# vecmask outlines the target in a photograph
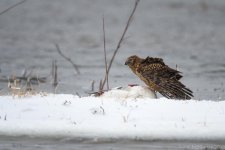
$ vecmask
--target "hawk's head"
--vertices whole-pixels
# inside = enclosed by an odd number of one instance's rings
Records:
[[[125,63],[125,65],[129,65],[127,66],[132,67],[137,63],[140,62],[141,58],[137,57],[139,56],[134,55],[129,57],[128,57]]]

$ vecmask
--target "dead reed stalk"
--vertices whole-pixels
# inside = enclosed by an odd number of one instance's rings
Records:
[[[92,93],[95,89],[95,80],[92,80],[91,85],[91,91]]]
[[[120,48],[123,41],[126,33],[130,25],[135,12],[140,0],[136,0],[135,3],[134,7],[130,15],[125,27],[121,37],[114,52],[107,68],[107,72],[105,74],[104,81],[103,79],[100,89],[101,92],[104,88],[105,84],[108,79],[109,72],[111,68],[113,62],[117,53]]]
[[[105,32],[105,28],[104,15],[103,16],[103,36],[104,50],[104,54],[105,68],[105,74],[108,74],[107,58],[106,57],[106,45]],[[109,84],[108,79],[108,75],[106,75],[107,91],[108,89],[109,91]]]

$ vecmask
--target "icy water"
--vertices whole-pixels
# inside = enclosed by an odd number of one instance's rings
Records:
[[[83,95],[90,91],[92,81],[94,80],[96,91],[98,87],[100,79],[104,77],[104,64],[102,22],[103,13],[105,18],[107,59],[110,59],[124,28],[134,3],[134,0],[94,0],[75,0],[47,0],[43,1],[33,0],[28,0],[27,2],[0,16],[0,62],[1,76],[22,76],[24,70],[32,72],[33,76],[44,77],[48,77],[47,83],[35,88],[38,90],[53,92],[52,84],[51,71],[52,61],[56,59],[58,67],[58,76],[59,84],[56,90],[57,93],[79,93]],[[131,83],[143,84],[124,64],[127,57],[134,54],[144,57],[148,56],[159,57],[163,58],[166,64],[174,68],[177,66],[179,71],[183,72],[184,77],[182,81],[194,92],[195,99],[218,100],[225,99],[225,24],[225,0],[220,0],[142,0],[135,14],[135,16],[120,50],[113,64],[109,79],[110,83],[110,87],[121,86],[125,86]],[[74,74],[74,70],[71,64],[59,55],[53,43],[59,44],[63,53],[71,58],[79,67],[81,74],[79,75]],[[2,0],[0,3],[0,11],[6,8],[17,2],[14,0]],[[1,94],[7,90],[7,83],[0,82]]]
[[[181,142],[175,141],[128,141],[124,140],[116,141],[94,141],[63,139],[48,139],[30,138],[20,137],[19,141],[18,138],[8,138],[10,137],[2,138],[0,136],[0,148],[6,150],[10,149],[11,150],[40,150],[38,149],[45,150],[51,150],[49,149],[60,150],[64,149],[67,150],[139,150],[137,149],[144,150],[182,150],[186,149],[187,150],[209,150],[216,149],[220,150],[225,149],[225,145],[222,141],[214,142],[185,141],[179,141]]]
[[[58,70],[58,77],[59,83],[55,93],[68,93],[86,95],[90,91],[92,82],[94,79],[96,91],[105,71],[104,68],[103,45],[102,20],[103,13],[105,18],[107,58],[109,60],[115,48],[124,28],[134,3],[134,0],[75,0],[27,0],[25,3],[0,16],[0,76],[22,76],[24,70],[31,72],[33,76],[44,77],[48,77],[47,83],[41,84],[37,87],[35,87],[37,91],[43,91],[54,92],[56,90],[51,85],[52,81],[51,73],[53,60],[57,60]],[[124,42],[113,64],[110,74],[110,87],[121,86],[125,86],[131,83],[143,84],[124,64],[127,57],[134,54],[144,57],[149,56],[163,58],[166,64],[174,68],[177,66],[184,76],[182,82],[194,92],[195,99],[204,100],[225,100],[225,28],[225,0],[219,0],[141,0],[132,23],[128,31]],[[59,44],[62,51],[65,55],[70,57],[79,67],[81,74],[77,75],[70,63],[60,56],[56,50],[54,43]],[[140,149],[155,149],[150,145],[145,143],[140,145],[135,143],[128,143],[122,149],[131,149],[130,144],[134,150],[136,146]],[[0,0],[0,12],[19,1],[14,0]],[[39,146],[44,149],[48,149],[48,147],[43,148],[41,143],[30,143],[23,142],[20,149],[37,149],[34,145]],[[0,94],[5,94],[7,91],[7,82],[0,82]],[[14,145],[18,146],[18,140],[14,144],[1,142],[3,149],[10,145],[12,149]],[[80,149],[93,149],[92,145],[77,144]],[[120,149],[121,143],[109,144],[109,149],[113,144],[114,149]],[[50,147],[56,149],[63,145],[56,146],[49,141]],[[108,146],[106,142],[106,146],[100,147],[96,144],[96,149],[104,149]],[[71,144],[70,149],[75,146]],[[160,146],[164,146],[163,142]],[[189,144],[183,145],[190,146]]]

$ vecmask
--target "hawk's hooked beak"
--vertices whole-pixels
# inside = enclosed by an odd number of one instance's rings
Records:
[[[129,60],[126,60],[125,65],[127,65],[131,62]]]

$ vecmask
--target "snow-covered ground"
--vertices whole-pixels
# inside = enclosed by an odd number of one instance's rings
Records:
[[[104,139],[104,138],[115,139],[120,138],[150,140],[225,140],[225,101],[204,101],[190,100],[186,101],[178,100],[171,100],[164,98],[156,99],[150,96],[149,93],[145,93],[143,87],[133,87],[128,90],[112,90],[99,97],[79,97],[75,95],[65,94],[40,94],[22,97],[4,96],[0,96],[0,135],[15,136],[20,136],[25,135],[35,137],[58,137],[81,138]],[[141,91],[140,96],[138,93]]]

